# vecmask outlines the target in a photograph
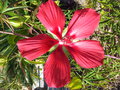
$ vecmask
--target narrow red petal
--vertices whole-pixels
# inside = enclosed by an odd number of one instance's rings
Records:
[[[59,37],[57,38],[61,38],[62,37],[62,33],[65,23],[65,18],[64,14],[61,10],[53,1],[54,0],[48,0],[47,2],[42,4],[39,8],[39,11],[37,15],[38,18],[42,23],[49,31],[53,33],[57,36]]]
[[[17,43],[18,48],[22,56],[29,60],[32,60],[40,56],[48,51],[51,47],[57,43],[58,42],[54,39],[45,34],[41,34],[39,35],[38,35],[34,37],[26,39],[19,40]]]
[[[95,29],[98,25],[100,18],[100,16],[95,10],[87,8],[88,9],[84,9],[78,10],[74,13],[73,17],[68,26],[68,31],[66,36],[70,36],[74,39],[79,39],[86,38],[93,34],[93,33]]]
[[[86,68],[94,68],[99,66],[103,64],[104,55],[104,51],[102,46],[100,45],[99,41],[89,40],[85,40],[78,42],[74,43],[69,46],[66,46],[66,47],[71,54],[75,60],[81,67]]]
[[[69,83],[70,81],[70,66],[69,62],[62,49],[63,48],[59,46],[48,58],[48,59],[45,65],[44,72],[45,80],[48,86],[50,87],[59,88],[64,86],[64,85]]]

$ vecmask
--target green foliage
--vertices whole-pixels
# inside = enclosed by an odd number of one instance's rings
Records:
[[[91,36],[90,39],[93,39],[101,41],[102,46],[103,45],[105,52],[106,55],[110,55],[118,57],[120,57],[120,39],[119,41],[120,33],[120,14],[120,2],[116,0],[100,0],[102,1],[96,0],[87,0],[89,1],[85,3],[87,3],[86,6],[82,6],[85,8],[85,7],[89,8],[93,8],[97,10],[101,15],[101,20],[99,26],[99,28],[95,31],[94,35]],[[72,71],[71,76],[74,77],[78,76],[80,80],[81,78],[80,87],[82,81],[82,90],[89,88],[91,90],[98,90],[95,88],[100,88],[109,89],[113,88],[115,85],[115,83],[118,84],[118,80],[114,78],[117,78],[115,77],[120,76],[119,70],[120,66],[120,61],[119,59],[105,58],[104,63],[105,64],[100,67],[92,69],[84,69],[79,67],[74,61],[75,60],[71,60],[72,67]],[[68,20],[72,17],[67,17]],[[114,84],[109,84],[109,83],[113,83]],[[76,85],[75,85],[76,87],[78,86]]]
[[[8,89],[13,90],[21,90],[22,86],[31,87],[34,82],[33,79],[34,77],[38,78],[36,72],[35,64],[44,64],[48,56],[48,54],[46,54],[34,61],[29,61],[21,57],[16,46],[16,42],[19,40],[25,38],[18,36],[14,35],[0,34],[0,66],[4,67],[3,68],[0,72],[0,88]],[[111,55],[116,57],[120,57],[120,5],[120,1],[116,0],[86,0],[86,3],[82,5],[78,6],[77,5],[75,9],[70,10],[66,9],[63,10],[66,16],[66,26],[68,25],[70,20],[71,20],[73,13],[76,9],[89,8],[93,8],[97,10],[97,12],[101,14],[101,20],[99,26],[99,27],[95,32],[90,38],[91,39],[99,40],[103,46],[105,51],[106,56],[107,55]],[[37,35],[37,34],[46,33],[48,34],[45,28],[39,21],[36,17],[38,6],[43,2],[47,0],[0,0],[0,31],[8,32],[12,32],[31,37]],[[69,57],[71,61],[70,60],[71,66],[71,76],[72,80],[71,81],[67,86],[73,90],[76,89],[86,90],[87,87],[90,90],[96,90],[96,88],[103,88],[106,90],[111,89],[114,85],[109,83],[116,83],[116,85],[118,81],[116,76],[120,76],[119,70],[120,66],[120,60],[118,59],[114,59],[106,57],[105,56],[104,65],[97,68],[91,69],[86,69],[82,68],[78,65],[76,63],[71,57]],[[60,7],[59,1],[57,0],[56,4],[57,3]],[[65,27],[65,32],[67,31],[67,27]],[[50,53],[53,50],[51,49]]]
[[[2,34],[0,34],[0,47],[1,45],[0,49],[1,53],[0,51],[0,66],[2,65],[4,69],[3,70],[3,74],[4,76],[1,81],[3,82],[0,83],[0,87],[4,88],[15,89],[19,88],[19,89],[23,86],[21,85],[28,86],[32,86],[33,82],[33,80],[31,74],[35,73],[34,72],[33,69],[35,69],[34,64],[31,63],[24,59],[18,54],[17,53],[16,41],[15,40],[19,37],[15,36],[8,35]],[[6,81],[3,80],[6,79]]]
[[[82,83],[80,79],[81,78],[75,77],[73,77],[71,81],[66,87],[70,88],[72,90],[77,90],[82,88]]]

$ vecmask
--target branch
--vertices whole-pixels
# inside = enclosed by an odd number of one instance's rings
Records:
[[[29,27],[38,35],[40,34],[33,28],[33,27],[26,23],[23,24],[25,24]]]
[[[0,33],[12,35],[21,36],[19,37],[30,38],[27,36],[16,33],[9,32],[1,31],[0,32]]]
[[[104,56],[115,59],[120,59],[119,57],[118,57],[107,55]]]

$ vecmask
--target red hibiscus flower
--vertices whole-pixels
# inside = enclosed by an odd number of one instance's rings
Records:
[[[93,33],[95,29],[98,25],[100,19],[100,15],[94,10],[89,8],[75,11],[75,12],[72,19],[69,24],[67,30],[67,32],[63,37],[62,34],[65,23],[65,16],[61,10],[52,0],[48,0],[47,2],[42,4],[39,8],[39,10],[37,16],[38,18],[47,29],[47,30],[55,35],[56,35],[57,39],[54,39],[49,36],[46,34],[41,34],[31,38],[20,40],[18,41],[17,45],[20,52],[22,56],[29,60],[31,60],[35,59],[40,56],[46,53],[49,49],[55,45],[59,45],[58,46],[55,51],[52,52],[49,56],[44,67],[44,75],[46,82],[47,83],[49,87],[55,87],[57,88],[62,87],[66,84],[70,82],[70,66],[69,61],[64,52],[62,48],[64,46],[69,52],[77,63],[78,64],[82,67],[85,68],[94,68],[99,66],[103,64],[104,52],[102,46],[101,46],[99,41],[91,40],[81,40],[84,38],[88,37],[93,34]]]

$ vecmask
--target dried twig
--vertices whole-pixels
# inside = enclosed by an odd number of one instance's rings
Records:
[[[21,36],[19,37],[30,38],[27,36],[16,33],[9,32],[1,31],[0,32],[0,33],[12,35]]]
[[[117,57],[109,55],[104,55],[107,57],[115,59],[120,59],[119,57]]]
[[[29,27],[38,35],[40,34],[33,28],[33,27],[26,23],[25,24]]]

